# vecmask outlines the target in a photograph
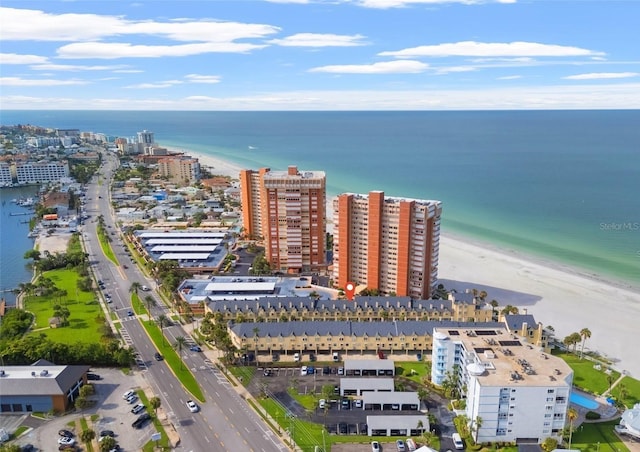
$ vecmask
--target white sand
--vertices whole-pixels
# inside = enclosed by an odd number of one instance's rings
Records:
[[[636,378],[640,377],[640,354],[634,345],[640,332],[640,291],[595,278],[574,270],[513,252],[484,246],[445,235],[440,241],[439,278],[446,288],[461,290],[474,287],[488,292],[488,300],[496,299],[501,307],[510,304],[519,308],[521,313],[526,312],[535,316],[536,321],[553,326],[557,338],[561,340],[569,334],[588,328],[593,335],[585,342],[585,349],[597,351],[615,361],[614,366],[619,370],[626,370]]]
[[[496,299],[502,307],[508,304],[519,307],[521,313],[533,314],[536,320],[546,326],[553,325],[556,337],[561,340],[569,334],[588,328],[593,335],[585,342],[585,350],[597,351],[615,361],[614,366],[619,370],[625,370],[636,378],[640,377],[640,353],[635,348],[635,341],[640,335],[640,290],[608,282],[570,268],[517,253],[448,235],[442,235],[440,244],[439,277],[446,288],[460,290],[475,288],[487,291],[489,300]],[[242,167],[211,156],[190,152],[186,152],[200,159],[201,164],[212,167],[211,173],[230,176],[236,180]],[[331,199],[327,201],[327,230],[332,230],[332,212]]]
[[[238,179],[241,170],[245,169],[238,165],[209,155],[173,147],[167,147],[168,151],[172,153],[180,152],[198,159],[200,163],[201,167],[207,167],[208,171],[213,175],[229,176],[233,179]]]

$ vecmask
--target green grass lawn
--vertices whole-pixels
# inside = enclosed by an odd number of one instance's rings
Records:
[[[98,234],[99,243],[104,255],[117,266],[120,265],[116,258],[110,243],[107,241],[106,236],[102,235],[103,234]]]
[[[153,319],[148,321],[141,321],[142,325],[160,353],[163,355],[165,361],[188,392],[190,392],[195,398],[201,402],[205,401],[204,395],[197,381],[192,373],[183,363],[178,353],[163,335]]]
[[[33,334],[45,333],[53,341],[69,344],[80,342],[88,343],[100,341],[101,335],[99,328],[103,322],[96,322],[97,317],[102,316],[102,311],[94,293],[83,292],[77,289],[78,274],[74,270],[59,269],[45,272],[43,276],[50,278],[55,284],[59,288],[67,291],[67,295],[61,297],[51,296],[27,297],[24,308],[35,315],[35,322]],[[58,328],[50,328],[48,322],[53,315],[53,307],[56,303],[68,308],[70,312],[69,325]]]
[[[405,377],[411,380],[422,384],[425,377],[427,377],[427,366],[425,362],[417,361],[409,361],[405,362],[396,362],[395,367],[396,375]]]
[[[136,392],[140,399],[141,404],[145,405],[147,412],[152,415],[153,422],[155,429],[155,431],[161,433],[161,438],[156,444],[164,449],[165,448],[169,449],[169,442],[168,437],[163,426],[157,417],[152,407],[151,407],[144,391],[138,390]],[[149,441],[144,445],[142,450],[150,452],[155,450],[156,441]]]
[[[626,389],[627,395],[621,399],[626,407],[630,408],[634,406],[635,404],[640,403],[640,381],[632,378],[626,375],[611,391],[611,395],[620,400],[623,386]]]
[[[624,444],[616,435],[613,430],[615,425],[619,423],[619,419],[598,423],[586,423],[576,429],[572,437],[571,449],[576,449],[585,452],[622,452],[630,450]]]
[[[609,376],[604,371],[608,368],[603,365],[600,370],[597,369],[594,362],[586,359],[582,359],[576,354],[559,351],[555,350],[553,354],[561,358],[573,369],[574,373],[573,385],[574,385],[591,393],[599,395],[609,389]],[[610,375],[613,382],[619,378],[620,373],[612,370]]]
[[[256,372],[256,368],[251,366],[231,366],[227,368],[231,374],[235,376],[242,384],[244,387],[248,386]]]

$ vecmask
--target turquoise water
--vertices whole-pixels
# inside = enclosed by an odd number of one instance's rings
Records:
[[[509,111],[467,112],[224,112],[2,111],[2,124],[28,123],[51,127],[72,128],[129,137],[144,129],[153,131],[159,144],[208,154],[231,161],[248,168],[270,167],[281,170],[294,163],[301,169],[324,170],[327,174],[328,194],[383,190],[389,195],[443,200],[443,230],[571,265],[598,275],[640,284],[640,112],[634,111]]]
[[[578,393],[572,392],[570,396],[570,402],[590,410],[594,410],[598,408],[599,404],[593,400]]]

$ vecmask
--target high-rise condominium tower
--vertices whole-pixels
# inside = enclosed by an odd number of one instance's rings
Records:
[[[382,191],[372,191],[367,195],[346,193],[338,196],[333,202],[334,232],[333,278],[335,285],[343,288],[348,281],[388,294],[393,292],[398,296],[409,296],[415,299],[427,299],[431,297],[437,278],[441,205],[439,201],[385,197]]]
[[[271,171],[268,167],[257,170],[244,170],[240,172],[241,198],[245,233],[250,237],[263,239],[265,246],[265,257],[271,265],[272,270],[293,273],[305,271],[315,271],[326,268],[325,248],[326,236],[325,230],[326,222],[326,177],[323,171],[298,171],[297,166],[290,166],[287,171]]]

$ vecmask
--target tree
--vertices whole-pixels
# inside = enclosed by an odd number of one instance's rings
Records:
[[[150,405],[154,410],[154,414],[158,415],[157,414],[157,410],[161,405],[161,400],[159,397],[155,396],[148,400]]]
[[[96,436],[96,432],[92,429],[86,429],[81,432],[80,437],[83,443],[87,444],[91,442]]]
[[[163,326],[167,324],[169,319],[168,318],[166,315],[162,314],[158,316],[157,321],[161,330],[163,345],[164,343],[164,337]]]
[[[577,410],[571,407],[567,410],[567,418],[569,421],[569,438],[568,449],[571,449],[572,436],[573,430],[573,422],[578,418],[578,414]]]
[[[134,293],[137,295],[138,295],[138,291],[142,289],[142,286],[140,282],[134,281],[133,283],[132,281],[129,291],[130,293]]]
[[[183,368],[182,353],[183,349],[186,348],[187,342],[186,338],[183,336],[179,336],[175,338],[175,341],[173,345],[173,348],[178,351],[179,354],[181,359],[181,369]]]
[[[588,328],[582,328],[579,333],[582,339],[582,343],[581,350],[580,359],[582,359],[584,352],[584,348],[586,340],[586,339],[590,338],[592,333],[591,332]]]
[[[151,295],[147,295],[144,297],[144,301],[146,305],[148,313],[151,317],[151,307],[156,306],[156,300]]]
[[[80,410],[82,410],[86,408],[90,405],[90,401],[85,397],[83,396],[79,396],[75,399],[74,403],[76,408]]]
[[[563,343],[568,347],[573,347],[573,352],[575,353],[577,345],[577,344],[581,342],[581,337],[579,333],[574,332],[564,338]]]
[[[62,324],[65,325],[67,324],[67,320],[70,316],[70,312],[68,308],[61,306],[57,304],[53,306],[53,313],[54,317],[58,317],[62,319]]]
[[[108,437],[103,437],[103,439],[99,442],[100,452],[108,452],[116,447],[117,443],[115,439],[115,438],[107,436]]]

